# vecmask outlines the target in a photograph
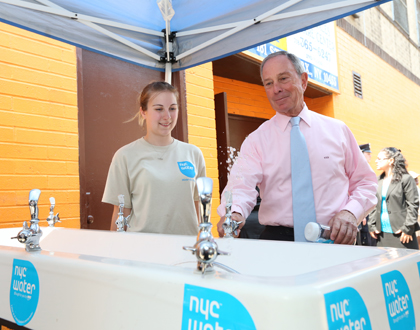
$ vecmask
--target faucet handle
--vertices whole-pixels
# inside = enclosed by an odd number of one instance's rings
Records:
[[[131,213],[126,217],[124,217],[124,223],[127,228],[130,228],[129,222],[131,217]]]
[[[196,250],[196,248],[195,247],[183,246],[183,249],[187,251],[191,251],[193,255],[195,254]]]
[[[60,216],[59,218],[59,213],[57,213],[54,217],[54,223],[60,222],[61,224]]]

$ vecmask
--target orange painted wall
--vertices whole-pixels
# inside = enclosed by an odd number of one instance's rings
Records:
[[[337,26],[337,44],[339,63],[339,81],[341,94],[333,95],[335,117],[343,121],[350,127],[359,144],[371,142],[372,156],[371,166],[375,168],[374,160],[382,147],[394,146],[401,149],[409,164],[409,169],[420,173],[420,136],[418,127],[420,122],[420,87],[373,53]],[[354,96],[353,89],[352,70],[362,75],[363,100]]]
[[[76,63],[75,47],[16,28],[12,26],[0,23],[0,227],[21,226],[23,220],[29,220],[28,196],[31,189],[37,188],[42,191],[39,202],[41,226],[47,225],[45,220],[49,212],[49,197],[56,197],[56,211],[61,213],[62,226],[80,228],[79,186],[77,100]]]
[[[206,175],[213,179],[213,193],[211,219],[213,226],[213,234],[216,235],[216,225],[219,220],[216,210],[220,203],[217,158],[217,147],[214,102],[214,91],[212,63],[209,63],[186,70],[187,109],[188,115],[188,135],[189,143],[193,144],[199,147],[203,153],[206,164]]]
[[[227,99],[228,113],[232,114],[269,119],[275,115],[275,112],[272,108],[267,98],[263,86],[247,83],[241,81],[214,76],[214,90],[215,94],[223,92],[227,92]]]
[[[214,88],[215,94],[223,92],[227,92],[228,113],[252,117],[268,119],[272,118],[275,114],[268,100],[263,86],[247,83],[241,81],[215,76],[214,79]],[[309,109],[334,118],[333,97],[331,94],[320,98],[312,99],[305,97],[305,101]]]

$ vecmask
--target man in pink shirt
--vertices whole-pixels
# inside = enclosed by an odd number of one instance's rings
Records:
[[[268,99],[276,114],[273,118],[263,124],[246,138],[241,148],[240,156],[232,168],[226,189],[233,192],[232,219],[241,222],[240,229],[255,205],[257,194],[255,187],[259,187],[262,200],[259,211],[259,222],[266,226],[260,238],[294,241],[294,224],[292,206],[291,156],[290,144],[291,117],[300,117],[300,129],[306,141],[312,178],[313,196],[317,223],[331,226],[331,238],[337,244],[354,244],[358,225],[377,203],[376,193],[377,181],[376,176],[364,158],[353,135],[347,126],[341,121],[309,111],[304,101],[304,94],[308,81],[308,75],[297,57],[287,52],[278,52],[268,56],[261,64],[261,75]],[[218,231],[220,236],[224,235],[223,227],[225,208],[224,193],[217,211],[221,218],[218,224]]]

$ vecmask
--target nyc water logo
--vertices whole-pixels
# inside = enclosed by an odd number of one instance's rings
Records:
[[[182,326],[181,330],[256,330],[254,323],[247,309],[233,296],[225,292],[196,286],[185,284],[184,291]]]
[[[186,161],[182,162],[178,162],[178,167],[182,174],[190,178],[194,178],[196,174],[194,165],[190,162]]]
[[[361,296],[354,288],[347,287],[342,289],[325,294],[324,297],[329,330],[346,330],[355,329],[372,330],[370,319],[366,306]]]
[[[381,275],[382,284],[388,318],[389,324],[391,330],[412,330],[416,328],[415,318],[413,304],[409,288],[405,279],[399,271],[395,270]]]
[[[39,297],[39,280],[37,272],[35,268],[31,262],[24,260],[14,259],[13,264],[10,292],[10,307],[13,318],[18,325],[26,325],[33,317],[37,308]]]

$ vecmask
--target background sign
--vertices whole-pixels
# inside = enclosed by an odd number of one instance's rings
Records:
[[[296,55],[302,60],[305,70],[308,72],[309,78],[320,83],[337,90],[339,89],[338,80],[338,74],[336,48],[334,23],[331,22],[291,36],[280,40],[265,44],[249,50],[252,53],[264,58],[270,54],[280,50],[285,50]]]

